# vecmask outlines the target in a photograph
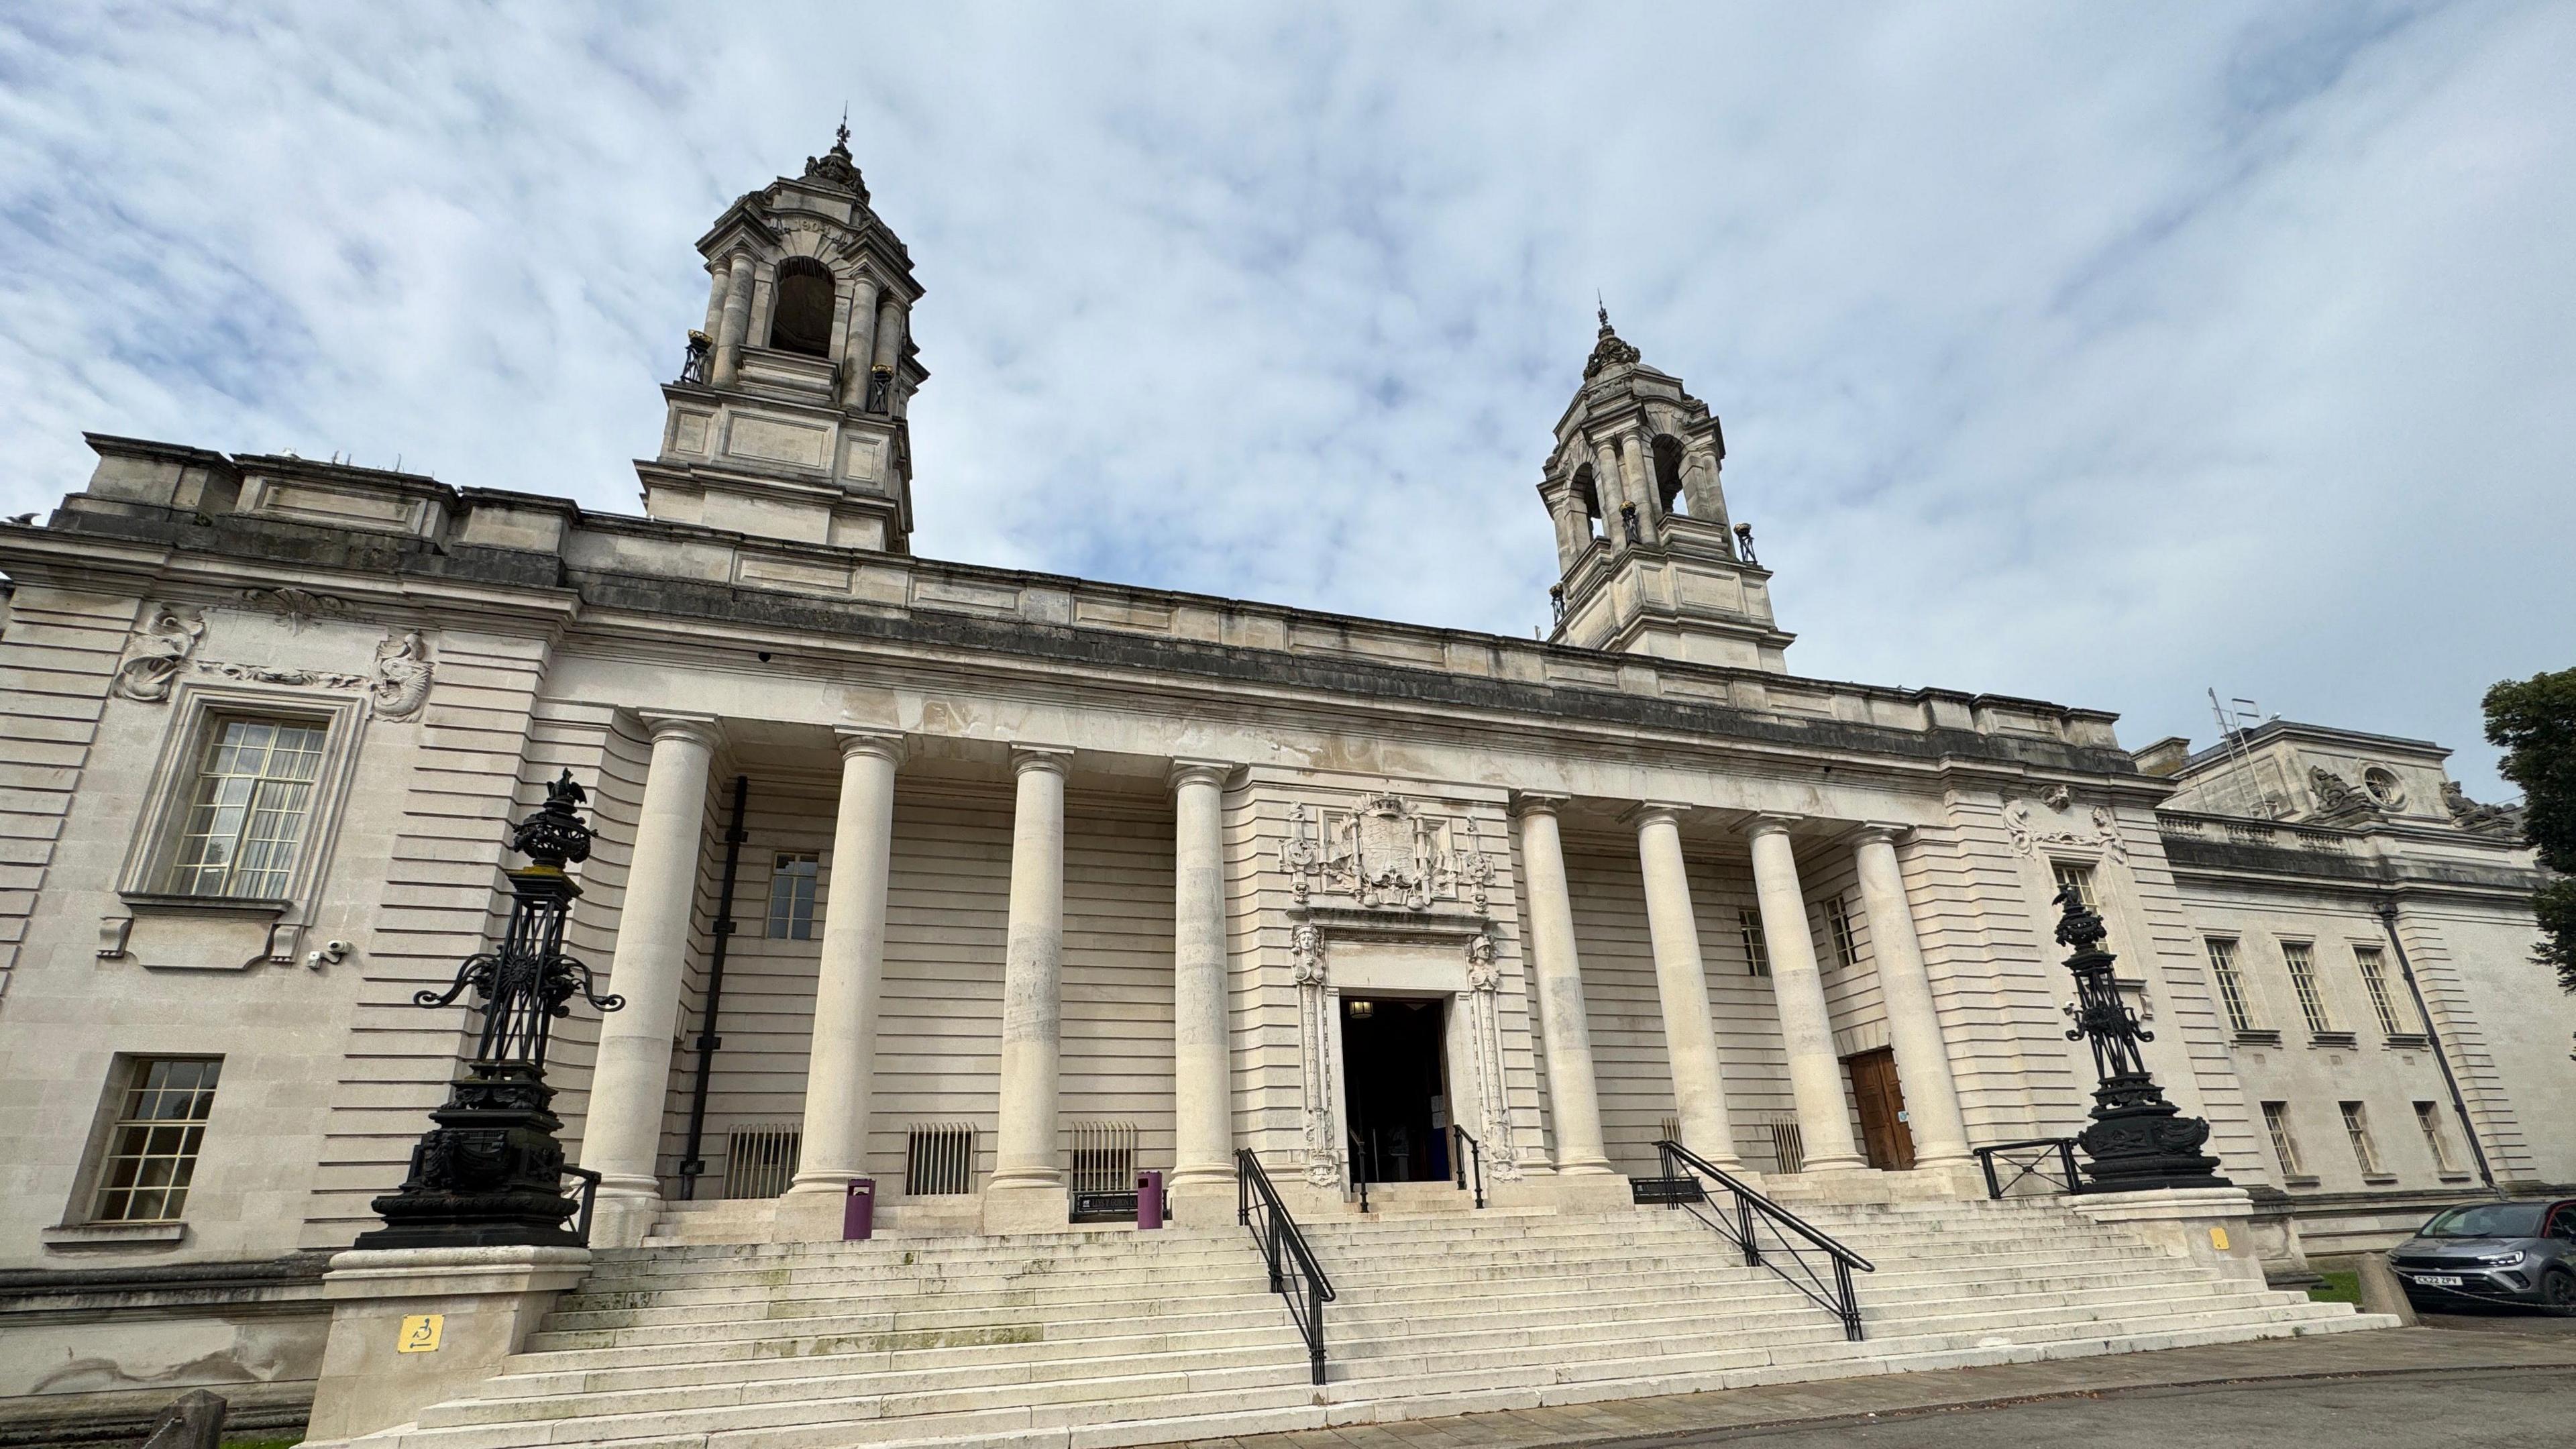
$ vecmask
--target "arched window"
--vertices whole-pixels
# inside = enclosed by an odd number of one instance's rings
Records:
[[[1657,491],[1662,511],[1667,515],[1683,512],[1680,502],[1684,493],[1682,477],[1683,444],[1669,435],[1659,435],[1653,439],[1652,450]]]
[[[1595,484],[1595,474],[1590,464],[1584,464],[1577,469],[1572,481],[1573,497],[1582,506],[1587,517],[1587,531],[1597,532],[1601,523],[1603,511]]]
[[[771,348],[817,357],[829,357],[835,294],[833,276],[822,264],[810,258],[799,257],[787,259],[779,267],[770,341]]]

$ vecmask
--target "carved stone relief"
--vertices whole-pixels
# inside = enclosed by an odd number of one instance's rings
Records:
[[[1490,932],[1480,932],[1465,943],[1468,989],[1465,999],[1481,1113],[1476,1130],[1487,1171],[1497,1180],[1517,1181],[1521,1174],[1510,1126],[1498,1004],[1500,977],[1496,942]]]
[[[162,602],[154,605],[144,625],[131,637],[110,689],[120,697],[143,702],[167,702],[174,682],[206,634],[207,626],[200,610]]]
[[[1293,809],[1289,836],[1278,850],[1298,905],[1307,904],[1316,892],[1353,898],[1363,909],[1426,911],[1441,903],[1458,903],[1481,915],[1488,907],[1488,889],[1496,874],[1495,858],[1486,852],[1479,829],[1471,818],[1434,815],[1393,793],[1379,793],[1348,809],[1325,808],[1315,813],[1302,802]]]
[[[393,630],[375,647],[373,671],[364,674],[202,659],[193,662],[198,672],[235,680],[298,687],[367,692],[379,717],[400,721],[416,715],[424,705],[435,676],[435,666],[418,631]],[[166,697],[167,683],[158,697]]]
[[[286,622],[291,634],[300,634],[307,625],[320,617],[344,615],[349,606],[338,598],[316,594],[294,585],[273,589],[246,589],[241,592],[241,599],[247,604],[275,612]]]
[[[2125,862],[2127,846],[2111,809],[2098,805],[2078,809],[2064,787],[2053,787],[2038,801],[2016,799],[2006,804],[2002,813],[2013,851],[2024,856],[2034,856],[2047,847],[2059,846],[2098,851],[2103,858]]]

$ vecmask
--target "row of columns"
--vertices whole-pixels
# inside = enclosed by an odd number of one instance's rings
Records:
[[[705,795],[717,735],[706,716],[647,715],[653,745],[610,977],[629,1007],[604,1019],[584,1137],[584,1164],[601,1173],[599,1219],[603,1242],[638,1237],[660,1202],[656,1163],[684,970]],[[837,1225],[838,1198],[864,1170],[875,1021],[883,968],[894,795],[903,742],[895,733],[839,730],[843,767],[833,838],[832,883],[820,953],[799,1162],[781,1214],[811,1213]],[[1065,786],[1070,750],[1024,746],[1013,751],[1014,799],[995,1163],[988,1202],[1005,1222],[1040,1223],[1063,1218],[1065,1179],[1057,1154],[1064,910]],[[1233,1191],[1221,814],[1222,762],[1185,760],[1175,764],[1175,1165],[1167,1186],[1176,1198]]]
[[[905,322],[903,299],[875,278],[863,274],[852,282],[839,317],[842,332],[838,354],[842,362],[839,400],[844,407],[860,407],[865,401],[869,376],[876,367],[895,368],[901,353]],[[710,385],[725,389],[738,384],[743,350],[749,345],[752,301],[760,265],[748,251],[736,250],[712,274],[712,288],[716,325],[709,377]]]
[[[1719,1167],[1739,1167],[1678,825],[1686,806],[1647,802],[1626,816],[1637,831],[1651,945],[1682,1145]],[[1794,1099],[1809,1171],[1865,1166],[1855,1138],[1786,818],[1760,815],[1748,826],[1757,898]],[[1530,956],[1557,1141],[1558,1172],[1573,1175],[1609,1173],[1557,813],[1563,797],[1531,794],[1518,801],[1531,930]],[[1920,1167],[1965,1163],[1971,1154],[1926,970],[1894,853],[1899,827],[1870,825],[1860,831],[1853,849],[1896,1064]]]
[[[584,1134],[584,1164],[599,1172],[603,1240],[637,1236],[660,1200],[656,1170],[716,731],[709,716],[647,715],[653,743],[610,976],[628,1008],[604,1018]],[[821,945],[800,1158],[784,1211],[833,1203],[864,1170],[876,1007],[882,978],[895,787],[903,741],[894,733],[843,728],[831,891]],[[1014,799],[995,1164],[987,1203],[1027,1195],[1003,1219],[1039,1223],[1062,1215],[1065,1177],[1057,1155],[1064,912],[1066,749],[1019,747],[1013,753]],[[1221,761],[1175,761],[1175,1162],[1169,1185],[1176,1197],[1233,1190],[1221,790],[1229,767]],[[1739,1167],[1678,825],[1687,806],[1649,802],[1633,809],[1657,982],[1683,1145],[1720,1167]],[[1560,1174],[1609,1174],[1557,811],[1563,796],[1519,797],[1533,986],[1548,1074]],[[1860,1167],[1786,819],[1764,816],[1749,825],[1754,876],[1808,1168]],[[1853,847],[1895,1055],[1921,1165],[1967,1161],[1966,1136],[1894,850],[1897,827],[1868,826]]]

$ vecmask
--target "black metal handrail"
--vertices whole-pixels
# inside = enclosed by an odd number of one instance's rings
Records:
[[[572,1176],[582,1180],[581,1199],[574,1231],[581,1247],[589,1247],[590,1233],[596,1194],[603,1175],[598,1171],[565,1164],[560,1170],[563,1175]]]
[[[1252,1233],[1264,1256],[1271,1291],[1281,1294],[1309,1348],[1313,1384],[1325,1383],[1325,1349],[1323,1305],[1336,1299],[1335,1289],[1313,1256],[1294,1221],[1251,1149],[1239,1148],[1236,1154],[1238,1173],[1238,1218]]]
[[[1734,1199],[1733,1222],[1675,1194],[1666,1204],[1668,1209],[1686,1209],[1742,1250],[1747,1266],[1765,1266],[1810,1300],[1839,1317],[1849,1341],[1862,1341],[1864,1334],[1851,1276],[1852,1271],[1875,1272],[1873,1264],[1736,1178],[1704,1161],[1674,1140],[1657,1141],[1667,1179],[1681,1179],[1689,1173],[1701,1174],[1727,1189]],[[1819,1252],[1830,1267],[1830,1285],[1825,1268],[1810,1257]]]
[[[1375,1156],[1375,1134],[1372,1130],[1365,1142],[1357,1131],[1346,1132],[1352,1182],[1356,1189],[1360,1213],[1366,1214],[1371,1211],[1368,1192]]]
[[[1485,1208],[1485,1186],[1480,1147],[1476,1139],[1461,1127],[1453,1125],[1449,1128],[1452,1138],[1451,1158],[1458,1188],[1465,1191],[1472,1183],[1475,1209]],[[1462,1155],[1457,1148],[1462,1142],[1466,1150]]]
[[[2046,1192],[2026,1195],[2079,1194],[2086,1191],[2074,1158],[2075,1138],[2053,1137],[1990,1145],[1972,1149],[1982,1167],[1991,1199],[2003,1199],[2025,1181],[2035,1181],[2050,1189]],[[2000,1178],[1996,1164],[1999,1156],[2014,1174],[2008,1181]],[[2058,1176],[2050,1176],[2051,1158]]]

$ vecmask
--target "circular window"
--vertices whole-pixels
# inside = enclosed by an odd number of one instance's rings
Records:
[[[2362,778],[2363,787],[2374,801],[2384,807],[2395,808],[2404,804],[2405,792],[2395,772],[2381,766],[2370,766],[2364,770]]]

